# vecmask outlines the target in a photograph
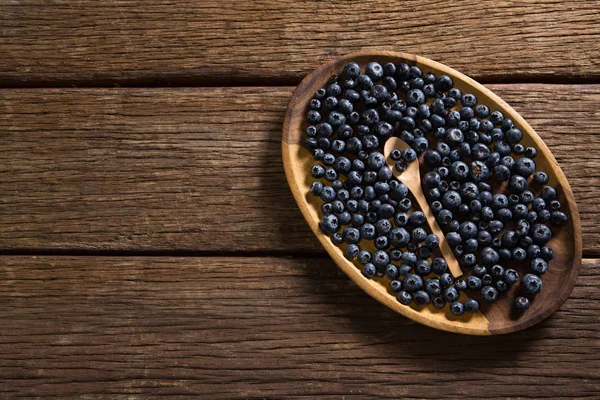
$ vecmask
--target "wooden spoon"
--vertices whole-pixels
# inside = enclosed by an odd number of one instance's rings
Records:
[[[525,120],[511,107],[495,94],[465,75],[444,65],[425,58],[409,54],[384,51],[365,51],[340,57],[320,66],[303,80],[292,95],[283,124],[282,156],[287,180],[297,204],[313,232],[340,269],[368,294],[395,311],[418,322],[439,329],[466,334],[479,335],[503,334],[527,328],[547,318],[567,299],[573,288],[580,270],[582,251],[582,238],[580,220],[573,194],[568,182],[554,157],[542,140]],[[549,244],[554,250],[556,256],[549,264],[549,270],[543,277],[543,289],[532,302],[530,309],[521,313],[516,313],[512,305],[518,289],[515,284],[507,293],[502,294],[497,302],[491,305],[483,304],[479,313],[457,317],[450,314],[447,307],[442,311],[429,307],[421,308],[400,304],[387,288],[387,278],[366,279],[358,266],[344,257],[343,249],[333,244],[328,236],[322,233],[319,228],[321,200],[309,194],[309,187],[313,180],[309,171],[315,162],[309,149],[304,146],[305,139],[304,134],[307,124],[305,118],[309,103],[316,90],[324,86],[332,74],[341,74],[344,66],[350,61],[357,61],[363,68],[368,62],[377,61],[382,64],[389,62],[399,63],[403,62],[419,66],[425,73],[431,72],[438,76],[446,73],[453,79],[454,85],[464,93],[471,93],[477,96],[479,103],[487,105],[492,111],[499,110],[523,132],[523,146],[534,146],[539,150],[535,161],[539,170],[547,172],[550,177],[549,184],[557,188],[558,198],[569,217],[569,224],[555,232]]]
[[[397,137],[393,137],[388,139],[384,147],[384,154],[386,158],[388,166],[393,172],[394,176],[408,187],[413,196],[417,201],[422,211],[426,217],[432,233],[438,236],[440,243],[440,250],[453,276],[457,278],[461,276],[462,272],[458,263],[452,251],[445,238],[445,236],[439,227],[426,199],[422,191],[420,170],[418,160],[408,164],[406,171],[400,172],[394,167],[395,162],[390,157],[391,152],[396,148],[401,151],[410,147],[405,141]]]

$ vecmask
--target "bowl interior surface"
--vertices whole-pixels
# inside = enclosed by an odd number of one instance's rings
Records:
[[[369,51],[347,55],[322,65],[305,78],[295,91],[288,106],[283,129],[282,151],[286,176],[294,197],[308,224],[323,246],[341,269],[367,293],[382,303],[401,314],[416,321],[435,328],[464,334],[483,335],[508,333],[527,328],[545,319],[567,299],[575,284],[581,264],[582,242],[579,214],[570,186],[553,155],[538,135],[518,113],[496,95],[470,78],[444,65],[425,58],[404,53]],[[321,200],[309,194],[309,187],[314,180],[310,174],[310,168],[315,164],[310,150],[304,146],[304,131],[307,125],[305,117],[309,101],[318,88],[325,86],[331,75],[342,73],[343,67],[350,61],[357,61],[363,68],[368,62],[376,61],[382,64],[389,62],[399,63],[403,62],[420,67],[424,73],[431,72],[438,76],[446,73],[453,79],[454,85],[464,93],[471,93],[477,96],[478,104],[486,104],[492,112],[499,109],[507,118],[511,118],[523,134],[522,145],[535,147],[539,150],[535,161],[538,169],[547,172],[550,178],[548,184],[557,188],[558,198],[569,217],[567,226],[553,231],[553,237],[549,244],[555,252],[555,257],[549,264],[548,272],[543,275],[543,290],[533,300],[530,308],[524,312],[516,312],[512,306],[515,295],[516,284],[495,303],[490,305],[483,304],[479,313],[457,317],[451,314],[446,306],[443,310],[437,310],[431,305],[424,308],[402,305],[388,291],[386,278],[365,279],[358,266],[347,260],[343,254],[344,246],[338,247],[318,228]],[[374,249],[361,241],[361,248]]]

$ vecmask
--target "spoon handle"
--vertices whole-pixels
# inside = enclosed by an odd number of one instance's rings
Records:
[[[435,218],[423,193],[419,183],[414,185],[409,186],[414,197],[417,201],[422,211],[426,217],[433,234],[437,235],[440,241],[440,250],[454,278],[459,278],[462,274],[462,272],[454,254],[447,242],[445,236],[439,227]]]

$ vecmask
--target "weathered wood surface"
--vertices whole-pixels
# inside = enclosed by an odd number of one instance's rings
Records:
[[[296,83],[317,65],[334,56],[366,49],[385,49],[419,54],[447,64],[471,76],[489,81],[600,79],[600,47],[597,42],[600,31],[600,7],[596,1],[529,0],[525,1],[463,1],[450,3],[441,1],[327,1],[272,0],[253,2],[228,0],[140,1],[53,1],[4,1],[0,7],[0,84],[5,85],[70,85],[151,84],[171,82],[177,84],[230,84],[232,80],[253,84],[281,82]]]
[[[99,398],[125,399],[167,395],[197,398],[438,398],[444,396],[469,399],[493,398],[600,397],[600,295],[599,260],[585,260],[579,282],[570,299],[549,319],[535,327],[515,334],[495,337],[469,337],[442,332],[413,323],[371,299],[342,275],[330,259],[251,258],[29,257],[7,256],[0,258],[0,318],[3,327],[0,337],[0,398],[24,397]]]
[[[281,125],[292,88],[184,88],[178,89],[30,89],[0,90],[0,249],[14,251],[66,250],[123,251],[182,251],[227,252],[238,251],[323,252],[298,210],[285,180],[281,158]],[[518,110],[549,145],[570,182],[580,209],[584,239],[584,255],[600,255],[600,231],[599,220],[600,176],[600,85],[521,85],[488,85]]]

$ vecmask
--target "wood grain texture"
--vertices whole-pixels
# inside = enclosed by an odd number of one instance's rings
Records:
[[[281,160],[281,133],[283,118],[293,88],[188,88],[184,89],[38,89],[0,90],[0,250],[30,250],[193,251],[272,251],[324,253],[298,210],[286,183]],[[513,106],[536,130],[552,150],[573,188],[582,219],[585,255],[600,254],[600,236],[598,199],[600,195],[600,163],[596,154],[600,153],[600,85],[522,85],[488,85],[491,89]]]
[[[0,75],[2,85],[137,84],[171,83],[180,84],[247,82],[297,82],[315,67],[330,58],[359,50],[374,49],[402,51],[425,56],[449,65],[475,78],[490,80],[538,80],[600,78],[600,48],[597,41],[600,30],[600,7],[596,1],[529,0],[525,1],[463,1],[450,3],[441,1],[315,1],[271,0],[252,2],[221,0],[172,2],[163,0],[59,1],[53,2],[27,0],[15,2],[3,2],[0,6]]]
[[[552,316],[538,326],[518,333],[495,337],[470,337],[441,332],[410,321],[374,301],[344,277],[330,259],[249,258],[176,258],[20,257],[0,257],[0,319],[3,323],[0,338],[0,398],[102,398],[121,399],[175,396],[194,398],[441,398],[475,398],[600,397],[600,361],[600,295],[599,260],[585,260],[580,279],[570,299]]]

